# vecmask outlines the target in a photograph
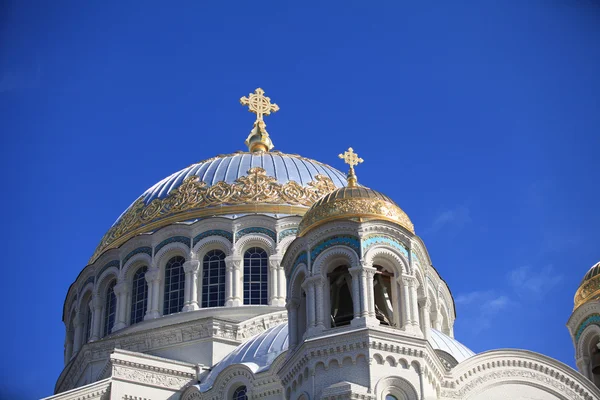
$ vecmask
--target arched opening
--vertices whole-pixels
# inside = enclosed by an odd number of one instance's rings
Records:
[[[398,312],[398,307],[397,284],[394,278],[394,274],[390,272],[378,265],[373,265],[377,270],[373,277],[373,286],[375,314],[381,325],[396,326],[398,318],[393,315]]]
[[[336,268],[327,275],[329,285],[330,303],[330,321],[331,327],[337,327],[349,325],[354,317],[354,312],[352,292],[352,278],[348,270],[348,266],[344,265]]]
[[[306,302],[307,304],[306,294],[304,290],[301,290],[300,298],[298,307],[297,312],[297,318],[296,333],[297,343],[301,342],[305,333],[307,329],[307,307]]]
[[[185,258],[181,256],[175,256],[168,261],[165,267],[165,281],[164,292],[163,315],[166,315],[182,311],[184,301],[185,275],[183,267],[185,262]]]
[[[244,289],[244,304],[249,305],[268,305],[268,257],[267,253],[264,249],[257,247],[253,247],[244,252],[243,291]]]
[[[148,286],[145,277],[145,275],[148,270],[148,266],[143,266],[138,268],[133,277],[132,282],[131,314],[130,319],[130,324],[134,324],[142,321],[146,312],[148,297]]]
[[[232,400],[246,400],[248,399],[247,394],[247,387],[245,386],[240,386],[234,390],[232,397]]]
[[[202,307],[220,307],[225,305],[225,275],[226,271],[225,258],[226,256],[224,252],[220,250],[212,250],[207,252],[203,259],[202,295]]]
[[[110,334],[114,326],[116,314],[116,305],[117,299],[114,290],[117,282],[114,278],[108,285],[106,291],[104,309],[104,319],[103,336]]]
[[[591,340],[589,344],[590,364],[591,380],[596,386],[600,388],[600,336],[596,336]]]

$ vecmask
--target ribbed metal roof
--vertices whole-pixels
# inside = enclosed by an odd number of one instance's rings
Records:
[[[209,187],[222,181],[232,185],[239,177],[247,175],[247,171],[253,167],[259,167],[265,169],[268,176],[275,177],[279,183],[284,184],[290,181],[295,181],[303,186],[314,180],[316,175],[323,175],[330,178],[337,187],[344,187],[347,179],[343,173],[325,164],[297,155],[287,154],[279,152],[260,152],[256,153],[241,152],[233,154],[220,156],[194,164],[177,172],[155,184],[143,194],[145,202],[148,203],[156,198],[163,198],[176,188],[188,177],[194,175],[198,176],[200,181],[205,182]]]
[[[258,373],[265,370],[268,370],[275,358],[288,349],[288,324],[284,323],[269,329],[251,339],[239,346],[216,365],[200,383],[200,390],[203,392],[208,390],[212,387],[220,372],[232,365],[241,364],[246,366],[251,369],[253,373]]]
[[[457,362],[459,363],[475,355],[476,354],[464,345],[455,339],[441,332],[434,329],[430,329],[430,335],[429,342],[435,350],[441,350],[449,354],[456,359]]]

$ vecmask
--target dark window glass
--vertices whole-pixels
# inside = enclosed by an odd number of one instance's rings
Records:
[[[202,298],[202,307],[215,307],[224,306],[225,300],[225,273],[226,269],[225,262],[225,252],[218,250],[211,250],[204,256],[203,263]]]
[[[116,280],[113,280],[109,285],[107,290],[105,302],[105,308],[104,331],[104,336],[108,335],[111,331],[114,325],[116,312],[116,296],[114,292],[114,288],[116,284]]]
[[[233,394],[233,400],[247,400],[248,398],[246,394],[247,390],[246,386],[241,386],[236,389]]]
[[[146,310],[148,297],[148,286],[145,278],[145,274],[148,270],[148,266],[143,266],[136,271],[133,278],[132,287],[132,291],[131,314],[130,323],[134,324],[142,321]]]
[[[264,305],[268,304],[268,289],[267,285],[268,267],[268,259],[266,251],[258,247],[254,247],[247,250],[244,255],[244,304],[260,304]]]
[[[184,257],[176,256],[169,260],[165,268],[165,279],[164,302],[163,315],[179,312],[182,310],[184,301],[184,289],[185,275],[183,265],[185,261]]]

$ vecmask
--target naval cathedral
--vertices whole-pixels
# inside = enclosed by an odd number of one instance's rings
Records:
[[[66,294],[62,316],[65,327],[64,368],[56,382],[54,400],[98,399],[139,400],[351,399],[384,400],[482,399],[599,400],[600,392],[600,262],[589,270],[575,295],[575,308],[567,324],[572,338],[578,371],[552,358],[526,350],[494,350],[476,354],[454,337],[455,306],[451,291],[432,261],[409,216],[387,195],[358,183],[355,167],[364,161],[350,148],[339,156],[349,167],[347,175],[324,163],[275,150],[263,118],[280,109],[260,88],[240,100],[257,116],[243,151],[212,157],[168,176],[144,192],[113,224]]]

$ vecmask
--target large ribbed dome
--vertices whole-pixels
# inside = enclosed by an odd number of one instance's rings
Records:
[[[366,220],[375,219],[391,221],[414,233],[414,227],[407,214],[389,197],[381,193],[369,188],[357,186],[345,187],[336,190],[325,196],[317,201],[304,216],[299,226],[298,236],[306,234],[309,230],[329,221],[348,219]]]
[[[117,220],[103,238],[92,257],[91,262],[107,249],[117,247],[133,236],[145,232],[151,231],[171,223],[218,215],[254,213],[269,213],[303,215],[312,204],[320,198],[336,189],[346,185],[346,178],[343,173],[325,164],[296,155],[277,152],[238,152],[233,154],[221,155],[189,166],[160,181],[142,194]]]

